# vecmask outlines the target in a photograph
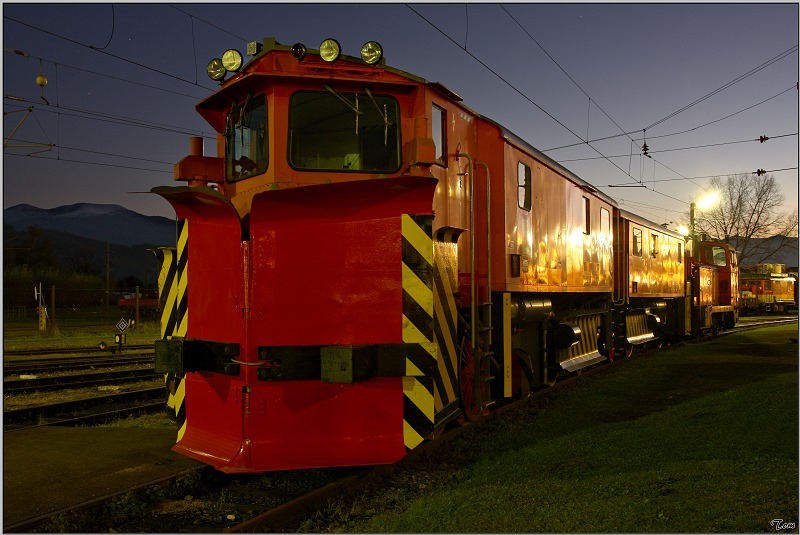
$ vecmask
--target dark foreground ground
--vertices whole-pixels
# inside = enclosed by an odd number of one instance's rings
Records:
[[[798,361],[797,324],[723,336],[696,344],[686,344],[630,359],[602,374],[581,380],[584,384],[552,399],[494,419],[461,436],[420,468],[387,481],[382,487],[336,503],[303,524],[300,530],[319,531],[434,533],[586,532],[741,533],[798,531]]]

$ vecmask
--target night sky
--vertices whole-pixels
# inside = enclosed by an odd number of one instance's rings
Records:
[[[206,63],[230,47],[245,52],[246,42],[274,36],[282,44],[302,42],[312,49],[329,36],[341,41],[344,53],[357,56],[363,42],[377,39],[383,46],[387,64],[445,86],[462,96],[466,106],[506,127],[621,203],[622,207],[660,223],[685,221],[689,203],[704,194],[709,177],[765,170],[774,175],[786,198],[785,210],[798,208],[798,3],[750,4],[306,4],[17,4],[3,3],[3,83],[4,109],[3,208],[22,203],[48,208],[80,202],[118,204],[147,215],[175,216],[167,201],[146,192],[155,186],[172,184],[172,165],[189,153],[189,136],[205,136],[205,154],[214,154],[214,133],[193,108],[217,86],[205,74]],[[41,73],[49,80],[43,90],[35,82]],[[641,157],[641,143],[646,142],[652,158]],[[647,187],[606,187],[640,182]],[[18,125],[31,105],[34,110]]]

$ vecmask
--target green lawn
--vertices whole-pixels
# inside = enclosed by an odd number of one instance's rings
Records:
[[[796,324],[727,336],[707,342],[669,349],[630,360],[606,373],[583,380],[581,387],[559,395],[544,407],[532,405],[510,415],[496,418],[458,438],[427,465],[428,474],[406,475],[407,488],[381,490],[348,504],[340,503],[302,526],[304,530],[321,531],[436,533],[481,532],[775,532],[772,519],[798,524],[798,363],[797,328]],[[445,483],[430,483],[436,476]]]

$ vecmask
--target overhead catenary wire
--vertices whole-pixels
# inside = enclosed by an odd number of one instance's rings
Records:
[[[157,160],[150,158],[131,156],[122,154],[91,150],[68,146],[54,144],[53,147],[57,147],[66,150],[94,154],[116,158],[121,158],[166,165],[173,166],[174,162],[169,161]],[[27,142],[27,140],[19,140],[23,142]]]
[[[8,20],[54,37],[94,51],[156,73],[170,78],[176,80],[209,90],[214,92],[215,88],[206,86],[201,84],[197,81],[192,81],[170,73],[145,65],[141,63],[97,48],[78,41],[38,27],[33,25],[13,18],[6,15],[2,18]]]
[[[558,62],[528,31],[506,8],[503,4],[498,4],[520,28],[542,51],[573,83],[589,100],[590,108],[592,102],[592,98],[572,77]],[[621,126],[617,124],[614,120],[595,100],[594,102],[596,107],[622,132],[620,135],[624,135],[630,137]],[[588,145],[588,119],[587,122],[587,137],[586,142]]]
[[[577,138],[581,139],[581,137],[543,108],[511,83],[468,50],[464,49],[465,54],[466,53],[490,72],[525,99]],[[601,156],[597,159],[604,159],[610,163],[626,176],[633,181],[631,185],[638,187],[643,187],[657,194],[683,204],[689,204],[688,202],[674,197],[651,187],[636,179],[606,156],[594,146],[581,140],[581,144],[586,144]],[[439,27],[408,4],[405,4],[408,8],[456,46],[461,47],[457,42]],[[655,182],[654,179],[648,182]],[[680,173],[675,172],[681,177]]]
[[[106,44],[102,47],[92,47],[98,50],[103,50],[109,46],[113,39],[115,31],[115,9],[113,4],[110,5],[112,11],[111,24],[111,30],[109,38]]]
[[[88,165],[93,165],[141,171],[146,171],[170,174],[173,174],[174,170],[161,170],[149,168],[121,165],[118,163],[112,164],[108,163],[62,158],[49,158],[40,156],[36,156],[19,154],[8,154],[5,156],[23,157],[49,161],[76,163]]]
[[[798,50],[798,44],[787,50],[734,79],[702,97],[646,127],[646,129],[650,129],[689,109],[699,103],[713,96],[739,82],[754,74],[793,53]]]
[[[658,139],[685,134],[730,118],[749,110],[776,98],[792,90],[796,90],[796,84],[792,84],[790,87],[764,100],[718,119],[713,120],[703,124],[682,131],[665,134],[650,136],[650,140]],[[591,143],[613,139],[631,134],[637,133],[641,130],[637,130],[621,134],[615,134],[595,139],[588,141]],[[542,150],[541,152],[546,152],[581,146],[585,143],[574,143],[572,144]]]
[[[196,19],[201,21],[222,31],[226,31],[218,27],[204,20],[189,13],[177,8],[174,6],[169,6],[188,15],[193,21],[196,17]],[[465,34],[464,43],[464,47],[463,47],[466,51],[467,43],[468,34],[468,30],[467,28],[467,33]],[[600,152],[595,149],[597,153],[601,155],[601,158],[608,160],[610,157],[607,157]],[[228,33],[231,35],[233,35],[239,39],[242,39],[242,41],[246,41],[245,39],[230,33],[231,32],[225,32]],[[166,74],[156,69],[151,69],[149,70],[154,70],[152,71],[162,74]],[[100,51],[97,47],[91,46],[88,47],[99,52]],[[620,168],[621,171],[626,175],[631,178],[632,178],[629,173],[625,173],[625,171]],[[591,108],[591,98],[589,98],[589,104]],[[651,136],[651,139],[653,139],[656,137],[661,137],[659,136]],[[479,61],[481,60],[477,60],[485,66],[487,66],[482,62]],[[469,13],[467,8],[467,16],[469,16]],[[576,135],[577,138],[578,136],[578,139],[581,139],[581,137]],[[501,76],[500,78],[504,81],[505,81]],[[194,85],[198,85],[195,81]],[[587,139],[588,137],[588,129],[587,131]],[[113,29],[112,31],[112,37],[113,35]],[[124,61],[124,57],[119,59],[123,59]],[[567,129],[568,130],[571,132],[572,132],[571,130]],[[627,135],[625,134],[619,134],[622,135]],[[659,152],[664,152],[662,151],[656,151]],[[582,144],[584,143],[582,139]],[[82,46],[86,46],[88,45],[84,45]],[[144,66],[147,68],[150,68],[148,67]],[[134,83],[136,82],[132,82],[130,83]],[[659,193],[661,192],[657,192],[655,193]],[[612,163],[613,165],[613,162],[609,162]],[[503,8],[504,10],[506,9],[504,8]],[[506,12],[508,12],[507,9]],[[442,31],[440,30],[439,30],[440,32]],[[478,59],[476,58],[475,58],[476,60]],[[535,102],[534,105],[536,105]],[[542,110],[543,112],[545,111],[543,110]],[[563,123],[562,126],[564,126]],[[613,156],[611,157],[612,159],[613,157]],[[40,30],[43,31],[45,30]],[[57,36],[60,37],[62,36]],[[131,62],[134,63],[136,62]],[[585,95],[585,90],[584,93]],[[135,125],[138,126],[140,125]],[[678,149],[673,149],[676,150]],[[567,160],[570,161],[572,160]],[[79,44],[81,44],[80,42]],[[470,55],[472,55],[471,53]],[[494,72],[493,70],[492,72]],[[186,81],[185,79],[184,81]],[[189,83],[191,83],[190,81]],[[506,83],[508,83],[507,81]],[[580,87],[579,85],[578,87]],[[528,100],[530,100],[529,98]],[[558,122],[557,120],[556,122]],[[120,124],[122,124],[121,122]],[[561,124],[560,122],[559,124]],[[697,126],[696,128],[698,128]],[[681,202],[683,202],[682,200]],[[413,9],[412,10],[413,12]],[[474,56],[473,57],[474,59]],[[512,87],[513,89],[513,86]],[[599,106],[598,107],[599,109]],[[609,118],[610,120],[610,117]],[[574,135],[574,132],[573,133]]]
[[[104,122],[111,124],[115,124],[150,129],[158,131],[187,135],[200,135],[208,139],[215,139],[217,135],[192,129],[188,129],[177,126],[147,121],[83,109],[60,106],[56,111],[44,108],[39,110],[44,113],[54,113],[60,116],[73,117]]]
[[[731,145],[754,142],[763,142],[758,138],[754,139],[751,139],[718,143],[666,149],[656,150],[649,150],[649,154],[680,151]],[[587,161],[587,160],[600,159],[599,157],[588,157],[584,158],[566,159],[559,160],[562,162]],[[783,137],[796,136],[799,134],[794,132],[793,134],[785,134],[774,136],[769,136],[769,139],[778,139]],[[619,155],[606,156],[609,158],[616,158],[629,157],[629,154],[623,154]]]
[[[714,178],[720,176],[731,176],[744,173],[739,172],[740,173],[725,173],[696,177],[686,177],[667,179],[658,179],[652,181],[659,182],[669,182],[687,180],[694,180],[710,178]],[[788,167],[786,168],[768,170],[762,170],[761,174],[798,170],[798,167]],[[634,184],[610,184],[605,187],[615,188],[618,187],[638,187]],[[752,172],[743,172],[746,174],[759,174],[757,170]]]
[[[482,60],[469,51],[462,49],[467,54],[509,87],[551,119],[577,138],[582,139],[579,135],[532,99],[506,79]],[[451,37],[410,5],[403,4],[417,15],[452,43],[460,48],[462,47]],[[636,181],[630,174],[609,159],[605,159],[612,165],[625,175]],[[591,145],[588,146],[603,157],[603,153]],[[673,198],[660,192],[656,192],[679,202],[685,202]]]
[[[58,69],[59,67],[71,69],[90,74],[147,88],[197,100],[203,99],[203,96],[185,93],[150,84],[99,72],[88,69],[54,61],[50,59],[37,57],[31,55],[30,58],[51,63]]]

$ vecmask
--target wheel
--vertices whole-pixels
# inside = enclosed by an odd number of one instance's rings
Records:
[[[532,390],[532,379],[533,373],[530,356],[524,350],[517,348],[512,350],[513,360],[512,374],[513,382],[512,388],[514,397],[518,399],[523,399],[529,396]]]

